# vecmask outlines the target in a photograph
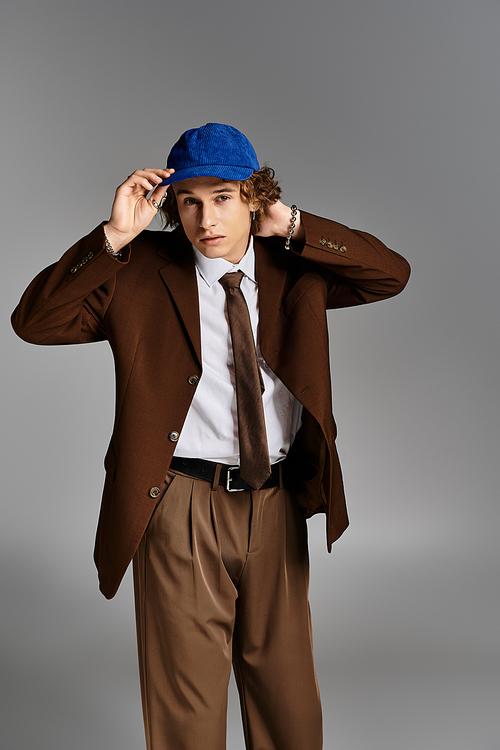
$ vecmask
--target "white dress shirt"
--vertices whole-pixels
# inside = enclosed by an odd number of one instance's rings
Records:
[[[255,274],[255,255],[252,237],[247,252],[239,263],[233,264],[222,258],[208,259],[193,246],[198,286],[201,332],[202,374],[175,449],[175,456],[205,459],[225,464],[239,465],[238,425],[233,354],[226,305],[226,294],[219,280],[225,273],[240,270],[244,273],[240,287],[248,306],[258,359],[265,388],[263,399],[268,445],[271,464],[284,459],[301,423],[302,406],[272,371],[262,357],[258,339],[258,286]]]

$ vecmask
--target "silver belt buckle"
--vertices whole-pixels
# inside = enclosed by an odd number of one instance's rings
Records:
[[[244,491],[244,489],[242,488],[231,488],[230,483],[231,485],[232,478],[230,474],[231,471],[239,469],[239,466],[229,466],[227,470],[226,483],[226,490],[229,492],[235,492]]]

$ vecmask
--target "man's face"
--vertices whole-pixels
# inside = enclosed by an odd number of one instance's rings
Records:
[[[242,198],[238,182],[224,181],[214,177],[188,178],[173,185],[176,197],[179,215],[185,232],[190,242],[207,258],[223,258],[233,263],[239,262],[245,253],[248,245],[250,234],[252,206]]]

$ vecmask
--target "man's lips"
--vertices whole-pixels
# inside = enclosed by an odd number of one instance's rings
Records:
[[[209,235],[211,236],[207,236],[200,238],[200,242],[204,244],[209,246],[218,244],[219,243],[226,238],[222,235]]]

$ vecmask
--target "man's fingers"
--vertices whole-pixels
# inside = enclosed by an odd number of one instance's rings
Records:
[[[176,171],[173,169],[165,169],[149,168],[145,168],[141,170],[136,170],[131,176],[135,175],[146,176],[150,178],[154,175],[155,178],[159,178],[159,181],[163,181]]]
[[[130,175],[127,178],[123,184],[123,186],[131,187],[138,185],[144,188],[148,192],[157,187],[162,181],[170,176],[175,170],[171,169],[165,169],[145,168],[141,170],[136,170]]]
[[[158,187],[150,194],[149,200],[155,209],[158,210],[162,207],[166,199],[167,192],[168,186]]]
[[[169,176],[176,170],[171,169],[145,168],[136,170],[131,174],[142,174],[146,173],[158,175],[163,179]]]

